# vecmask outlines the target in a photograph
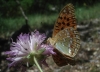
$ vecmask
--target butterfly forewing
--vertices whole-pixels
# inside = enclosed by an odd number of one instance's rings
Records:
[[[60,31],[64,29],[65,28],[72,27],[76,29],[76,21],[74,13],[74,8],[72,4],[69,4],[65,6],[61,11],[55,24],[53,32],[53,37]]]

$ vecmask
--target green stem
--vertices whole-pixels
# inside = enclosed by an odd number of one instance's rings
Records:
[[[40,71],[41,72],[43,72],[40,66],[37,61],[36,57],[34,55],[34,61]]]

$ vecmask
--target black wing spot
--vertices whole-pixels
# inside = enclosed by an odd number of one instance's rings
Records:
[[[59,16],[60,20],[61,19],[63,18]]]
[[[65,22],[62,22],[63,25],[65,25]]]
[[[57,25],[54,27],[59,27]]]
[[[66,17],[63,18],[66,19]]]
[[[71,24],[67,23],[67,27],[68,26]]]
[[[67,18],[67,21],[69,21],[69,18]]]
[[[56,22],[59,24],[57,25],[61,25],[61,23],[60,22]]]
[[[63,28],[62,26],[61,30],[65,29]]]

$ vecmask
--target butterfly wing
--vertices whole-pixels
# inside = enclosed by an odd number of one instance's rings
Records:
[[[54,27],[53,34],[52,38],[55,38],[56,41],[54,42],[60,42],[56,39],[60,39],[61,38],[62,40],[63,36],[66,37],[63,35],[61,34],[62,36],[60,38],[58,34],[60,34],[59,32],[62,31],[63,33],[63,29],[68,28],[74,28],[72,29],[76,30],[76,21],[74,13],[74,9],[72,4],[69,4],[67,5],[62,9],[56,22]],[[57,48],[57,45],[56,48],[55,47],[54,52],[56,52],[56,55],[52,55],[53,58],[55,62],[58,66],[63,66],[69,64],[74,65],[75,63],[75,62],[72,58],[65,54],[60,53],[64,51],[64,50],[61,51],[62,50],[59,51],[60,48]],[[62,46],[60,45],[61,43],[62,42],[58,43],[58,47]],[[69,51],[67,50],[65,50],[65,51]],[[59,37],[54,37],[57,36]],[[63,49],[65,49],[64,47]],[[76,55],[75,53],[74,55]]]
[[[58,33],[56,35],[54,38],[56,39],[54,46],[57,50],[63,54],[68,56],[73,57],[76,55],[78,50],[79,50],[80,46],[80,37],[78,33],[75,29],[71,28],[66,28],[62,30]]]
[[[74,13],[74,6],[71,4],[67,4],[61,11],[55,24],[53,32],[53,36],[51,37],[54,37],[57,33],[65,28],[72,27],[76,29],[76,21]]]
[[[79,51],[80,45],[80,38],[78,32],[73,28],[66,28],[62,30],[55,35],[54,39],[56,40],[54,45],[55,49],[54,50],[56,53],[56,55],[52,55],[55,62],[58,66],[63,66],[68,64],[73,65],[75,64],[75,62],[73,58],[77,53],[78,49]]]
[[[67,58],[62,55],[64,54],[62,54],[56,49],[54,49],[54,52],[56,52],[56,54],[52,56],[54,60],[55,63],[59,66],[63,66],[68,64],[75,65],[75,60],[74,60],[71,58],[67,56]]]

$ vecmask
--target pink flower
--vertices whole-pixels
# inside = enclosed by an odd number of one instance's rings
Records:
[[[8,51],[4,53],[10,56],[9,57],[9,58],[6,59],[10,61],[13,62],[9,64],[9,67],[20,67],[24,65],[27,65],[27,62],[29,65],[33,65],[34,63],[33,57],[35,56],[40,64],[42,64],[47,65],[46,61],[45,61],[47,57],[51,55],[51,54],[55,54],[55,52],[53,52],[53,47],[52,46],[47,44],[43,44],[43,40],[44,41],[46,37],[45,34],[41,34],[37,31],[33,32],[30,33],[32,34],[20,34],[17,40],[17,42],[12,42],[10,50],[12,51]]]

